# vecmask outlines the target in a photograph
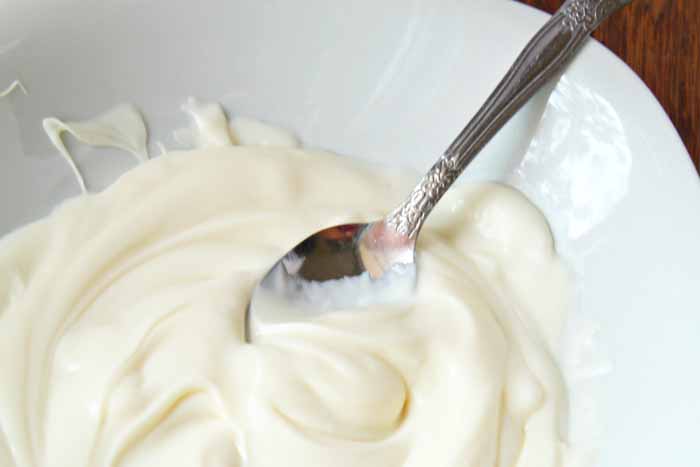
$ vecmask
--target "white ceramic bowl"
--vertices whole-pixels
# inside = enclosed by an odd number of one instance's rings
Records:
[[[116,0],[101,2],[70,0],[6,0],[0,4],[0,88],[19,77],[30,92],[0,100],[0,233],[45,214],[54,204],[78,191],[67,166],[59,159],[41,129],[41,119],[51,115],[74,119],[92,116],[120,102],[131,101],[144,111],[154,140],[170,142],[168,131],[185,122],[177,107],[189,95],[222,102],[231,113],[260,118],[295,130],[305,143],[388,163],[426,168],[474,112],[532,33],[547,19],[544,14],[507,0],[358,0],[342,4],[321,0],[200,0]],[[698,289],[700,282],[700,182],[673,127],[650,92],[624,64],[595,42],[586,47],[554,89],[544,91],[489,145],[466,177],[507,181],[527,193],[550,218],[560,251],[571,263],[578,278],[578,308],[571,323],[599,322],[599,344],[611,362],[611,372],[602,378],[600,398],[604,416],[600,467],[700,466],[697,438],[700,427],[700,312]],[[104,185],[132,164],[127,156],[100,157],[102,150],[78,148],[78,159],[92,185]]]

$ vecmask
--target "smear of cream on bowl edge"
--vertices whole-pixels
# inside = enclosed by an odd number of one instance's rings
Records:
[[[14,80],[8,87],[1,91],[0,92],[0,98],[2,98],[10,95],[10,94],[18,89],[22,91],[26,96],[28,93],[26,89],[20,80]]]
[[[55,117],[43,119],[43,127],[52,143],[70,166],[83,193],[87,193],[88,189],[83,175],[77,165],[73,156],[64,144],[62,133],[67,132],[84,144],[95,147],[110,147],[126,151],[134,156],[139,164],[149,160],[147,130],[142,114],[133,104],[120,104],[102,114],[90,119],[79,121],[64,121]],[[291,131],[254,119],[243,117],[236,117],[229,122],[220,104],[216,103],[204,103],[190,96],[182,107],[183,111],[189,114],[193,122],[193,127],[178,129],[173,132],[175,141],[189,148],[205,148],[227,146],[238,144],[247,146],[284,147],[295,148],[300,146],[300,142]],[[162,142],[156,142],[162,156],[169,151]],[[24,89],[18,80],[5,92],[8,93],[18,87]]]

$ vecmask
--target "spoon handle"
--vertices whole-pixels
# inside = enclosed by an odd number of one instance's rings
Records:
[[[556,75],[577,52],[591,32],[595,29],[609,16],[633,0],[567,0],[562,6],[528,43],[506,75],[473,118],[411,193],[407,200],[387,217],[386,224],[404,237],[415,238],[429,213],[463,171],[480,151],[504,125],[548,80]]]

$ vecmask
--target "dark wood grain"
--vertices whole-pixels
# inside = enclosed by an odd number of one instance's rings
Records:
[[[631,66],[645,82],[657,97],[677,128],[696,166],[700,172],[700,0],[634,0],[631,4],[604,23],[593,35]],[[518,0],[552,13],[562,4],[563,0]]]

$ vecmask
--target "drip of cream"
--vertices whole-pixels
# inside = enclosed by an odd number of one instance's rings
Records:
[[[167,154],[168,152],[167,148],[165,146],[161,141],[158,141],[155,143],[158,148],[160,152],[160,156],[163,156]]]
[[[182,110],[189,114],[195,125],[194,129],[187,128],[176,130],[174,134],[176,141],[185,145],[203,149],[213,147],[217,147],[230,146],[236,143],[229,130],[227,118],[220,104],[216,103],[205,103],[198,100],[191,96],[182,106]]]
[[[26,95],[28,94],[27,90],[19,80],[14,80],[8,87],[1,91],[0,92],[0,99],[9,95],[17,89],[19,89]]]
[[[300,147],[300,143],[295,134],[288,130],[253,119],[245,117],[237,117],[232,119],[230,126],[233,133],[240,144],[246,146],[286,147],[291,148]]]
[[[174,131],[174,139],[180,144],[189,148],[204,149],[214,147],[237,145],[294,148],[300,147],[300,143],[297,137],[290,131],[275,125],[270,125],[259,120],[246,117],[235,117],[229,122],[221,104],[201,101],[191,96],[182,106],[182,110],[190,116],[194,124],[194,128],[182,128]]]
[[[65,122],[56,118],[46,118],[43,122],[44,129],[53,144],[68,163],[73,171],[83,192],[87,192],[85,181],[73,157],[67,149],[61,137],[63,132],[67,132],[74,136],[79,142],[92,146],[117,148],[131,153],[140,164],[148,159],[146,126],[140,112],[131,104],[122,104],[94,118],[83,121],[69,121]]]

